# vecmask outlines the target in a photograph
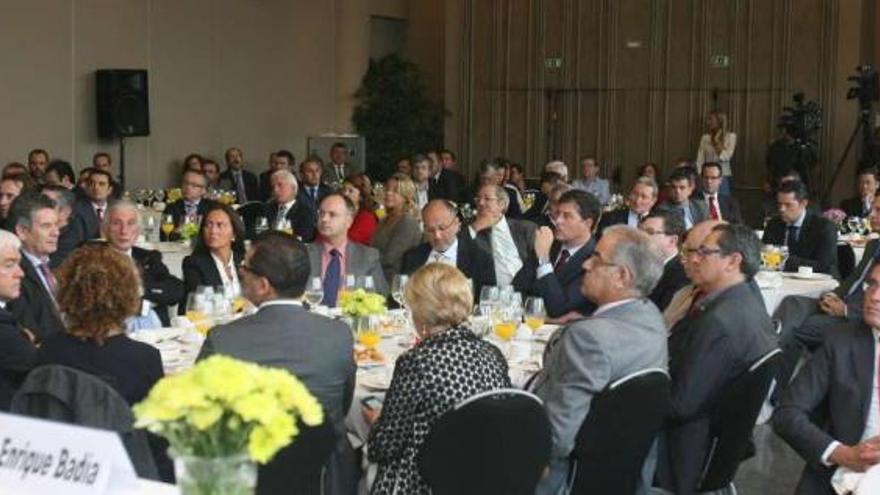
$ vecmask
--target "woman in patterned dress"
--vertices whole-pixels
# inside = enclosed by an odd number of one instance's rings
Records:
[[[380,413],[366,408],[364,414],[368,422],[374,425],[369,438],[368,453],[370,461],[378,463],[378,474],[372,489],[372,494],[430,494],[430,489],[418,473],[416,457],[434,421],[461,401],[478,393],[511,386],[506,362],[498,348],[478,337],[466,327],[473,300],[470,282],[457,268],[444,264],[431,263],[415,271],[405,289],[405,298],[412,311],[413,322],[422,341],[398,358],[390,386]]]

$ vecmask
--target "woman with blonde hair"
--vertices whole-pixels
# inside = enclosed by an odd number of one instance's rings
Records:
[[[139,294],[140,277],[132,260],[105,244],[87,244],[73,251],[59,269],[57,301],[66,323],[66,332],[52,334],[44,340],[37,357],[38,364],[56,364],[76,368],[104,379],[130,404],[143,400],[151,388],[164,375],[159,351],[150,345],[129,339],[125,333],[125,319],[138,313],[141,307],[141,298]]]
[[[721,165],[723,178],[719,193],[728,196],[731,192],[731,179],[732,175],[731,162],[736,148],[736,134],[728,130],[727,116],[724,112],[712,111],[707,116],[706,121],[707,133],[702,135],[698,149],[695,165],[697,171],[701,173],[703,164],[709,162],[715,162]]]
[[[404,253],[422,242],[422,235],[416,198],[415,186],[411,178],[401,173],[396,173],[385,182],[385,199],[384,203],[386,215],[380,223],[373,236],[372,246],[379,250],[381,263],[386,280],[391,284],[395,275],[400,272]]]
[[[463,400],[482,392],[510,387],[507,363],[498,348],[476,336],[466,325],[473,301],[471,285],[465,275],[456,268],[442,263],[431,263],[415,271],[404,290],[404,296],[411,311],[415,328],[422,340],[419,344],[397,358],[390,387],[381,409],[364,409],[365,420],[372,426],[368,447],[369,460],[378,464],[378,474],[372,489],[372,494],[430,494],[430,489],[418,473],[416,457],[435,420]]]

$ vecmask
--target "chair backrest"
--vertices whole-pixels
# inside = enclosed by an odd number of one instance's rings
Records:
[[[274,495],[287,493],[318,494],[323,493],[323,476],[325,465],[334,449],[336,442],[336,434],[332,422],[328,420],[316,427],[309,427],[300,422],[298,425],[299,433],[292,444],[280,450],[270,462],[259,467],[256,494],[261,495]]]
[[[59,365],[43,365],[31,371],[11,402],[10,412],[49,420],[114,431],[119,434],[139,477],[158,479],[156,467],[145,431],[133,429],[134,418],[129,406],[123,397],[100,378],[76,369]]]
[[[781,356],[781,350],[774,349],[758,359],[726,389],[712,413],[710,425],[710,444],[709,453],[705,462],[698,485],[698,491],[706,491],[719,490],[726,487],[732,482],[740,463],[744,459],[760,409],[768,394],[771,382],[775,376]]]
[[[265,215],[265,207],[262,203],[254,202],[250,202],[241,206],[237,211],[241,218],[245,227],[245,235],[247,239],[254,239],[256,236],[255,224],[258,217]]]
[[[634,373],[615,381],[594,397],[588,414],[578,432],[572,456],[571,494],[614,494],[629,495],[635,493],[645,459],[670,409],[670,381],[668,373],[664,369],[652,368]]]
[[[494,493],[532,495],[549,458],[551,445],[550,425],[541,400],[528,392],[512,389],[500,389],[476,395],[458,404],[436,420],[418,454],[417,461],[420,474],[429,485],[434,495],[461,495]]]

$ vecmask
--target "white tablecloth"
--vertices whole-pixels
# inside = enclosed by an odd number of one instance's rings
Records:
[[[137,246],[147,249],[152,249],[160,251],[163,261],[168,268],[171,274],[183,280],[182,267],[183,258],[187,256],[192,252],[190,245],[179,242],[143,242]]]
[[[758,275],[758,280],[768,313],[773,314],[777,307],[784,297],[791,295],[799,295],[817,298],[822,294],[832,290],[839,285],[837,281],[833,279],[813,280],[805,280],[793,278],[791,274],[781,274],[777,273],[769,274],[763,272]],[[777,276],[781,278],[773,280]]]

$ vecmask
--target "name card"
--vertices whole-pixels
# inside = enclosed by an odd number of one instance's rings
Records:
[[[0,413],[0,493],[31,494],[99,495],[108,494],[135,493],[138,482],[135,471],[118,435],[111,431],[89,428],[10,414]]]

